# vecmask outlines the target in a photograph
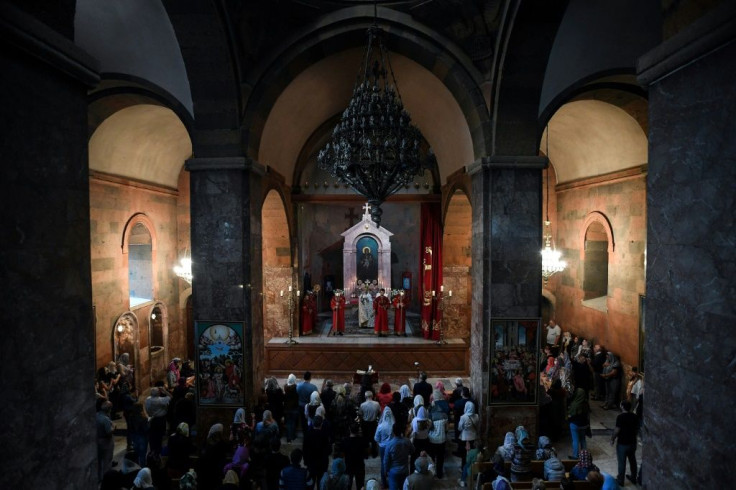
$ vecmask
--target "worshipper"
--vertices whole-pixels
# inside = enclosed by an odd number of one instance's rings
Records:
[[[578,462],[570,471],[570,478],[577,480],[585,480],[590,471],[599,471],[598,467],[594,465],[591,453],[586,448],[579,451],[579,458]]]
[[[557,457],[553,456],[544,461],[544,479],[548,481],[560,481],[565,475],[565,469],[563,464]]]
[[[567,418],[566,406],[567,394],[562,386],[561,379],[555,379],[552,383],[549,389],[546,393],[550,398],[550,404],[549,412],[550,422],[548,435],[552,441],[556,441],[561,437]]]
[[[453,409],[454,413],[455,441],[459,446],[460,442],[460,420],[465,412],[465,404],[470,401],[470,391],[468,387],[463,387],[461,391],[461,398],[455,401]],[[456,452],[455,455],[460,456],[459,452]]]
[[[421,395],[417,394],[413,399],[413,404],[412,408],[408,411],[408,421],[410,422],[417,415],[419,408],[423,407],[424,403],[424,399]]]
[[[139,471],[134,480],[134,489],[155,489],[152,478],[151,470],[145,466]]]
[[[332,414],[332,404],[337,394],[333,387],[334,387],[334,383],[331,379],[327,379],[320,395],[321,402],[325,409],[327,416],[327,420],[333,421]]]
[[[265,485],[262,486],[266,490],[278,490],[279,486],[279,477],[281,472],[290,462],[288,456],[287,456],[281,452],[281,443],[280,439],[275,439],[271,441],[270,451],[265,460]]]
[[[379,447],[379,456],[381,460],[381,476],[386,474],[385,469],[383,466],[383,459],[388,442],[393,436],[393,427],[395,420],[392,410],[387,406],[382,412],[380,420],[376,429],[374,439]],[[388,485],[387,481],[381,480],[384,487]]]
[[[317,414],[317,411],[321,406],[324,411],[324,408],[319,393],[316,391],[310,394],[310,399],[309,403],[305,407],[304,412],[304,416],[307,422],[307,427],[312,427],[314,418]]]
[[[297,391],[296,378],[294,374],[290,374],[287,379],[287,383],[284,389],[284,412],[287,436],[287,443],[292,442],[296,437],[296,428],[300,417],[299,412],[299,400]]]
[[[234,470],[227,470],[220,486],[218,490],[239,490],[240,486],[240,480],[237,474]]]
[[[382,411],[393,399],[393,395],[391,389],[391,385],[385,381],[381,386],[376,396],[376,400],[379,404]]]
[[[411,410],[413,406],[413,397],[409,386],[405,384],[400,387],[399,392],[401,396],[400,402],[406,407],[407,415],[409,410]],[[397,416],[396,412],[394,415]]]
[[[616,421],[616,425],[611,438],[611,445],[616,444],[616,449],[618,468],[617,481],[620,486],[625,486],[624,476],[627,458],[629,462],[630,474],[625,476],[633,483],[636,484],[637,478],[637,463],[636,459],[637,437],[639,426],[639,421],[636,415],[631,411],[632,407],[630,401],[624,400],[620,405],[622,413],[617,416]]]
[[[506,475],[507,473],[503,459],[497,449],[491,460],[492,466],[486,468],[475,476],[476,479],[475,488],[479,490],[483,488],[484,484],[489,483],[492,487],[492,483],[497,479],[498,475]]]
[[[574,483],[571,478],[565,477],[563,477],[560,481],[560,490],[574,490],[575,486],[574,487]]]
[[[586,437],[586,433],[590,426],[589,420],[590,408],[589,406],[587,392],[581,388],[577,388],[574,393],[573,398],[568,408],[568,418],[572,440],[572,454],[568,455],[568,459],[578,459],[579,455],[579,449],[587,449]]]
[[[346,472],[352,481],[354,480],[357,488],[363,488],[365,477],[365,459],[369,451],[369,444],[361,434],[360,427],[358,423],[353,422],[349,427],[349,436],[343,439],[341,445],[345,460],[346,466]],[[381,463],[383,465],[383,457]]]
[[[513,459],[516,440],[516,438],[513,432],[507,432],[505,435],[503,445],[499,446],[496,451],[496,454],[499,454],[503,460],[509,462]]]
[[[344,296],[343,291],[338,289],[333,296],[330,301],[331,308],[333,313],[332,318],[333,321],[331,331],[333,336],[339,335],[343,337],[345,329],[345,314],[346,300]]]
[[[184,395],[182,399],[178,400],[174,406],[174,425],[177,426],[182,422],[186,423],[190,428],[190,433],[195,434],[196,416],[196,405],[194,399],[195,395],[191,390]]]
[[[532,481],[531,490],[546,490],[546,486],[544,480],[542,480],[538,478],[534,478]]]
[[[583,388],[586,392],[590,393],[593,388],[594,384],[593,372],[588,358],[582,355],[579,355],[572,360],[572,377],[574,386]]]
[[[559,346],[561,334],[561,330],[560,326],[556,323],[555,319],[550,319],[550,320],[546,328],[546,342],[549,347],[554,355],[557,355],[559,351]]]
[[[335,391],[335,397],[330,406],[328,417],[332,421],[333,439],[337,441],[349,436],[349,431],[348,429],[350,420],[347,409],[347,400],[346,391],[344,385],[338,385]]]
[[[327,471],[329,463],[329,459],[331,451],[331,436],[329,432],[323,425],[324,419],[320,415],[316,415],[313,420],[312,426],[308,428],[304,438],[303,446],[304,458],[305,464],[315,481],[321,481],[323,474]]]
[[[461,478],[457,481],[461,487],[467,487],[467,478],[471,471],[473,464],[477,462],[485,462],[490,460],[491,453],[484,447],[476,447],[469,450],[466,458],[466,462],[461,469]],[[473,487],[473,481],[469,482]]]
[[[607,355],[605,351],[600,344],[595,344],[593,348],[593,353],[591,361],[591,366],[594,373],[595,383],[594,385],[595,391],[593,399],[597,401],[605,401],[605,380],[602,376],[603,367],[606,361]]]
[[[179,480],[179,490],[197,490],[197,475],[194,469],[190,468]]]
[[[379,482],[374,478],[370,478],[365,482],[365,486],[361,488],[363,489],[361,490],[381,490],[381,486]]]
[[[615,478],[607,473],[600,471],[590,471],[586,479],[591,485],[594,490],[619,490],[620,488]]]
[[[329,473],[325,473],[320,481],[319,490],[350,490],[351,479],[346,473],[346,467],[344,459],[340,458],[337,458],[333,460]]]
[[[461,468],[464,467],[467,461],[467,452],[474,447],[475,441],[478,437],[480,426],[479,416],[475,412],[475,406],[473,402],[468,400],[464,405],[464,415],[460,418],[458,427],[460,431],[460,444],[458,444],[458,451],[461,462]]]
[[[512,482],[527,480],[531,478],[531,462],[534,456],[535,452],[534,448],[527,431],[524,426],[518,426],[515,431],[516,441],[514,448],[514,455],[511,462],[510,472]]]
[[[462,379],[458,377],[455,380],[455,387],[449,397],[448,401],[451,405],[461,398],[462,398],[462,394],[463,384]]]
[[[555,449],[552,445],[550,439],[546,436],[540,436],[538,439],[538,447],[535,454],[535,459],[544,461],[552,457],[558,457]]]
[[[380,413],[380,407],[379,403],[373,400],[373,393],[370,391],[366,391],[365,395],[366,401],[361,404],[358,410],[361,422],[361,427],[364,437],[369,441],[371,441],[372,453],[375,458],[378,454],[378,447],[374,439]]]
[[[281,426],[284,422],[284,399],[285,395],[276,378],[272,376],[266,382],[267,407],[271,412],[276,422]]]
[[[376,335],[383,337],[388,335],[388,309],[391,305],[391,302],[385,294],[385,289],[381,288],[373,301],[373,306],[375,318],[374,319],[374,330]]]
[[[244,480],[248,478],[248,474],[250,467],[250,452],[247,443],[247,436],[246,439],[246,443],[238,447],[233,456],[231,462],[223,466],[222,470],[223,474],[233,470],[238,476],[239,480]]]
[[[496,467],[497,469],[498,475],[492,483],[492,490],[514,490],[508,477],[507,471],[503,465],[500,465],[500,467]]]
[[[131,390],[131,388],[126,381],[121,384],[121,389],[120,402],[123,415],[127,428],[130,424],[130,418],[132,413],[133,405],[138,402],[137,390]],[[131,432],[126,430],[126,444],[127,442],[126,451],[134,451]]]
[[[417,458],[414,464],[415,471],[405,479],[402,489],[405,490],[430,490],[433,488],[434,478],[430,470],[430,458],[424,453],[419,457]]]
[[[177,386],[179,382],[180,378],[180,369],[181,359],[175,356],[171,361],[168,367],[167,372],[166,381],[167,379],[167,389],[172,392]]]
[[[581,343],[577,352],[575,353],[574,353],[573,357],[583,356],[587,359],[591,359],[591,350],[590,345],[587,339],[582,339]]]
[[[303,376],[303,381],[296,385],[296,391],[298,396],[299,418],[303,434],[306,434],[307,428],[305,413],[305,407],[309,404],[311,397],[311,393],[318,392],[318,388],[315,385],[311,383],[311,371],[306,371]]]
[[[252,448],[254,463],[263,463],[270,450],[272,442],[280,439],[280,433],[278,424],[274,419],[270,410],[265,410],[263,414],[263,420],[257,423],[254,432]]]
[[[169,392],[162,386],[151,388],[150,395],[145,402],[145,408],[149,418],[150,427],[149,432],[149,445],[151,451],[160,454],[161,452],[163,438],[166,434],[167,418],[167,414],[171,398]]]
[[[396,421],[408,426],[408,409],[405,404],[401,403],[401,393],[397,391],[392,394],[392,402],[386,408],[390,408],[393,414]]]
[[[225,438],[223,424],[217,423],[212,425],[209,431],[203,448],[200,454],[197,470],[198,480],[198,484],[200,488],[216,488],[221,481],[223,468],[227,462],[226,456],[230,448],[229,444]]]
[[[432,423],[424,406],[418,408],[417,416],[412,419],[411,424],[411,433],[410,438],[415,448],[411,458],[411,468],[419,456],[421,452],[427,452],[431,449],[428,436],[432,425]]]
[[[444,411],[447,415],[449,420],[450,412],[450,405],[448,401],[448,395],[444,391],[444,386],[440,380],[435,386],[435,388],[430,399],[430,404],[436,404],[439,409]]]
[[[404,437],[406,427],[398,424],[394,424],[393,432],[394,436],[389,441],[384,454],[382,465],[386,472],[385,477],[388,483],[389,490],[400,490],[403,486],[403,482],[410,473],[408,462],[411,455],[414,449],[412,444],[408,438]]]
[[[255,414],[251,412],[250,417],[246,417],[246,412],[244,408],[238,408],[235,413],[230,429],[229,439],[233,449],[237,449],[238,445],[242,445],[242,441],[245,436],[252,440],[252,433],[253,435]]]
[[[113,460],[114,443],[113,434],[115,427],[110,417],[112,409],[112,403],[106,400],[101,405],[96,414],[96,431],[97,435],[96,439],[97,443],[98,482],[101,482],[105,473],[111,469]]]
[[[281,472],[279,480],[279,488],[282,490],[305,490],[312,489],[314,485],[314,481],[308,469],[301,466],[303,455],[303,451],[296,447],[290,454],[290,460],[291,464],[285,467]]]
[[[439,406],[437,400],[431,401],[430,416],[432,424],[428,437],[430,446],[429,454],[435,460],[435,472],[438,479],[444,479],[445,444],[446,446],[449,419],[448,414]]]
[[[145,414],[143,404],[137,401],[132,407],[128,422],[127,431],[130,436],[136,456],[136,461],[142,468],[145,464],[148,447],[149,421],[148,416]]]
[[[409,304],[409,298],[404,289],[401,289],[398,294],[393,297],[392,303],[395,310],[394,325],[394,334],[397,336],[407,336],[405,328],[406,324],[406,309]]]
[[[621,378],[622,371],[620,361],[612,352],[608,352],[607,355],[606,361],[603,366],[601,376],[605,381],[606,396],[604,405],[601,407],[606,410],[613,409],[617,406],[617,404],[620,392]]]
[[[189,469],[189,458],[194,449],[189,436],[189,427],[186,423],[182,422],[177,427],[175,432],[169,436],[167,445],[168,449],[168,456],[166,465],[168,472],[169,478],[179,478]]]
[[[425,371],[420,374],[420,381],[414,384],[412,391],[414,395],[421,395],[423,399],[423,407],[429,407],[430,402],[430,398],[432,394],[433,390],[432,386],[427,381],[427,375]]]
[[[635,407],[638,401],[638,397],[641,391],[643,384],[643,379],[639,371],[637,366],[632,367],[630,376],[627,384],[626,391],[626,399]]]

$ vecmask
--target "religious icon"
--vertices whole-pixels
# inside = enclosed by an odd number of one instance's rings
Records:
[[[244,387],[242,377],[243,359],[243,322],[196,322],[195,329],[197,336],[197,361],[199,365],[199,403],[203,405],[226,405],[241,406],[244,402]]]

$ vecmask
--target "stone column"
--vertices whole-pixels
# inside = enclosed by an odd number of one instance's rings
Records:
[[[480,404],[485,407],[489,402],[488,395],[490,344],[490,323],[492,318],[539,318],[541,306],[542,182],[542,170],[547,164],[547,157],[527,156],[495,156],[481,159],[469,168],[472,181],[473,234],[472,239],[472,267],[473,294],[471,324],[471,372],[483,372],[482,376],[474,377],[472,391]],[[518,425],[526,425],[532,435],[537,433],[537,407],[495,407],[486,411],[486,437],[497,439]]]
[[[0,274],[3,294],[1,311],[2,337],[0,344],[0,382],[3,400],[0,404],[0,457],[4,470],[0,472],[0,488],[97,488],[97,474],[94,379],[95,373],[93,310],[91,284],[89,192],[87,142],[87,90],[98,83],[97,62],[54,29],[5,2],[0,5],[0,104],[3,114],[0,120],[0,181],[3,187],[0,220]],[[26,6],[25,12],[42,11],[58,23],[53,27],[73,37],[73,12],[64,12],[62,5]]]
[[[254,212],[251,208],[253,192],[259,178],[253,163],[244,157],[192,158],[186,162],[186,168],[190,171],[191,207],[191,234],[193,273],[192,296],[194,321],[244,321],[244,363],[242,370],[245,383],[245,400],[250,410],[254,393],[254,346],[259,335],[262,346],[262,324],[254,325],[252,291],[260,291],[260,287],[254,288],[251,280],[254,275],[260,277],[260,213],[255,224],[258,237],[251,236]],[[217,408],[199,407],[199,420],[200,436],[205,436],[211,423],[220,422],[227,424],[231,421],[234,410]],[[253,253],[252,242],[257,242],[257,254]]]
[[[736,91],[732,74],[736,51],[736,5],[726,2],[640,59],[638,65],[639,81],[649,89],[649,170],[647,182],[648,229],[646,285],[644,444],[641,456],[644,488],[684,488],[695,480],[701,488],[721,487],[732,471],[733,454],[736,449],[736,426],[731,422],[736,394],[736,308],[733,296],[736,289],[736,264],[734,257],[736,202]]]

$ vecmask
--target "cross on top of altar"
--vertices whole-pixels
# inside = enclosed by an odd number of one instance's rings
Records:
[[[364,210],[363,220],[370,218],[370,213],[371,207],[369,203],[365,203],[362,207]]]

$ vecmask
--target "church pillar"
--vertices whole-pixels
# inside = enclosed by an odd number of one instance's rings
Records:
[[[482,407],[487,407],[489,400],[489,364],[491,341],[490,323],[492,318],[536,318],[540,316],[541,300],[542,185],[542,170],[547,164],[547,157],[527,156],[495,156],[481,159],[468,169],[472,183],[472,252],[473,266],[472,270],[473,294],[471,321],[470,372],[484,373],[473,378],[471,390]],[[513,429],[518,425],[525,425],[533,436],[537,433],[537,406],[497,407],[485,411],[486,438],[502,439],[505,432]]]
[[[94,335],[90,256],[90,227],[87,140],[87,90],[99,82],[97,62],[72,43],[74,10],[67,9],[66,3],[36,5],[23,3],[23,13],[8,2],[0,3],[0,135],[0,181],[2,185],[2,212],[0,216],[0,276],[3,280],[1,313],[0,380],[3,401],[0,405],[0,459],[4,469],[0,473],[0,488],[97,488],[97,458],[93,380],[95,372]]]
[[[644,487],[686,488],[693,480],[702,488],[717,488],[731,472],[736,438],[736,427],[731,421],[736,390],[736,310],[734,299],[736,268],[734,257],[736,202],[733,195],[736,188],[736,93],[731,73],[736,54],[736,8],[731,1],[723,4],[643,57],[638,62],[639,81],[649,89],[649,156],[647,186],[648,225],[647,232],[646,281],[645,399],[642,461]]]
[[[263,373],[259,371],[257,379],[254,366],[262,356],[263,347],[262,313],[259,307],[261,286],[260,185],[262,172],[259,165],[243,157],[190,158],[185,164],[191,175],[191,234],[193,273],[192,296],[194,321],[243,322],[244,361],[241,371],[245,386],[245,400],[249,408]],[[199,406],[200,436],[205,436],[210,425],[217,422],[230,423],[235,407],[226,409]]]

